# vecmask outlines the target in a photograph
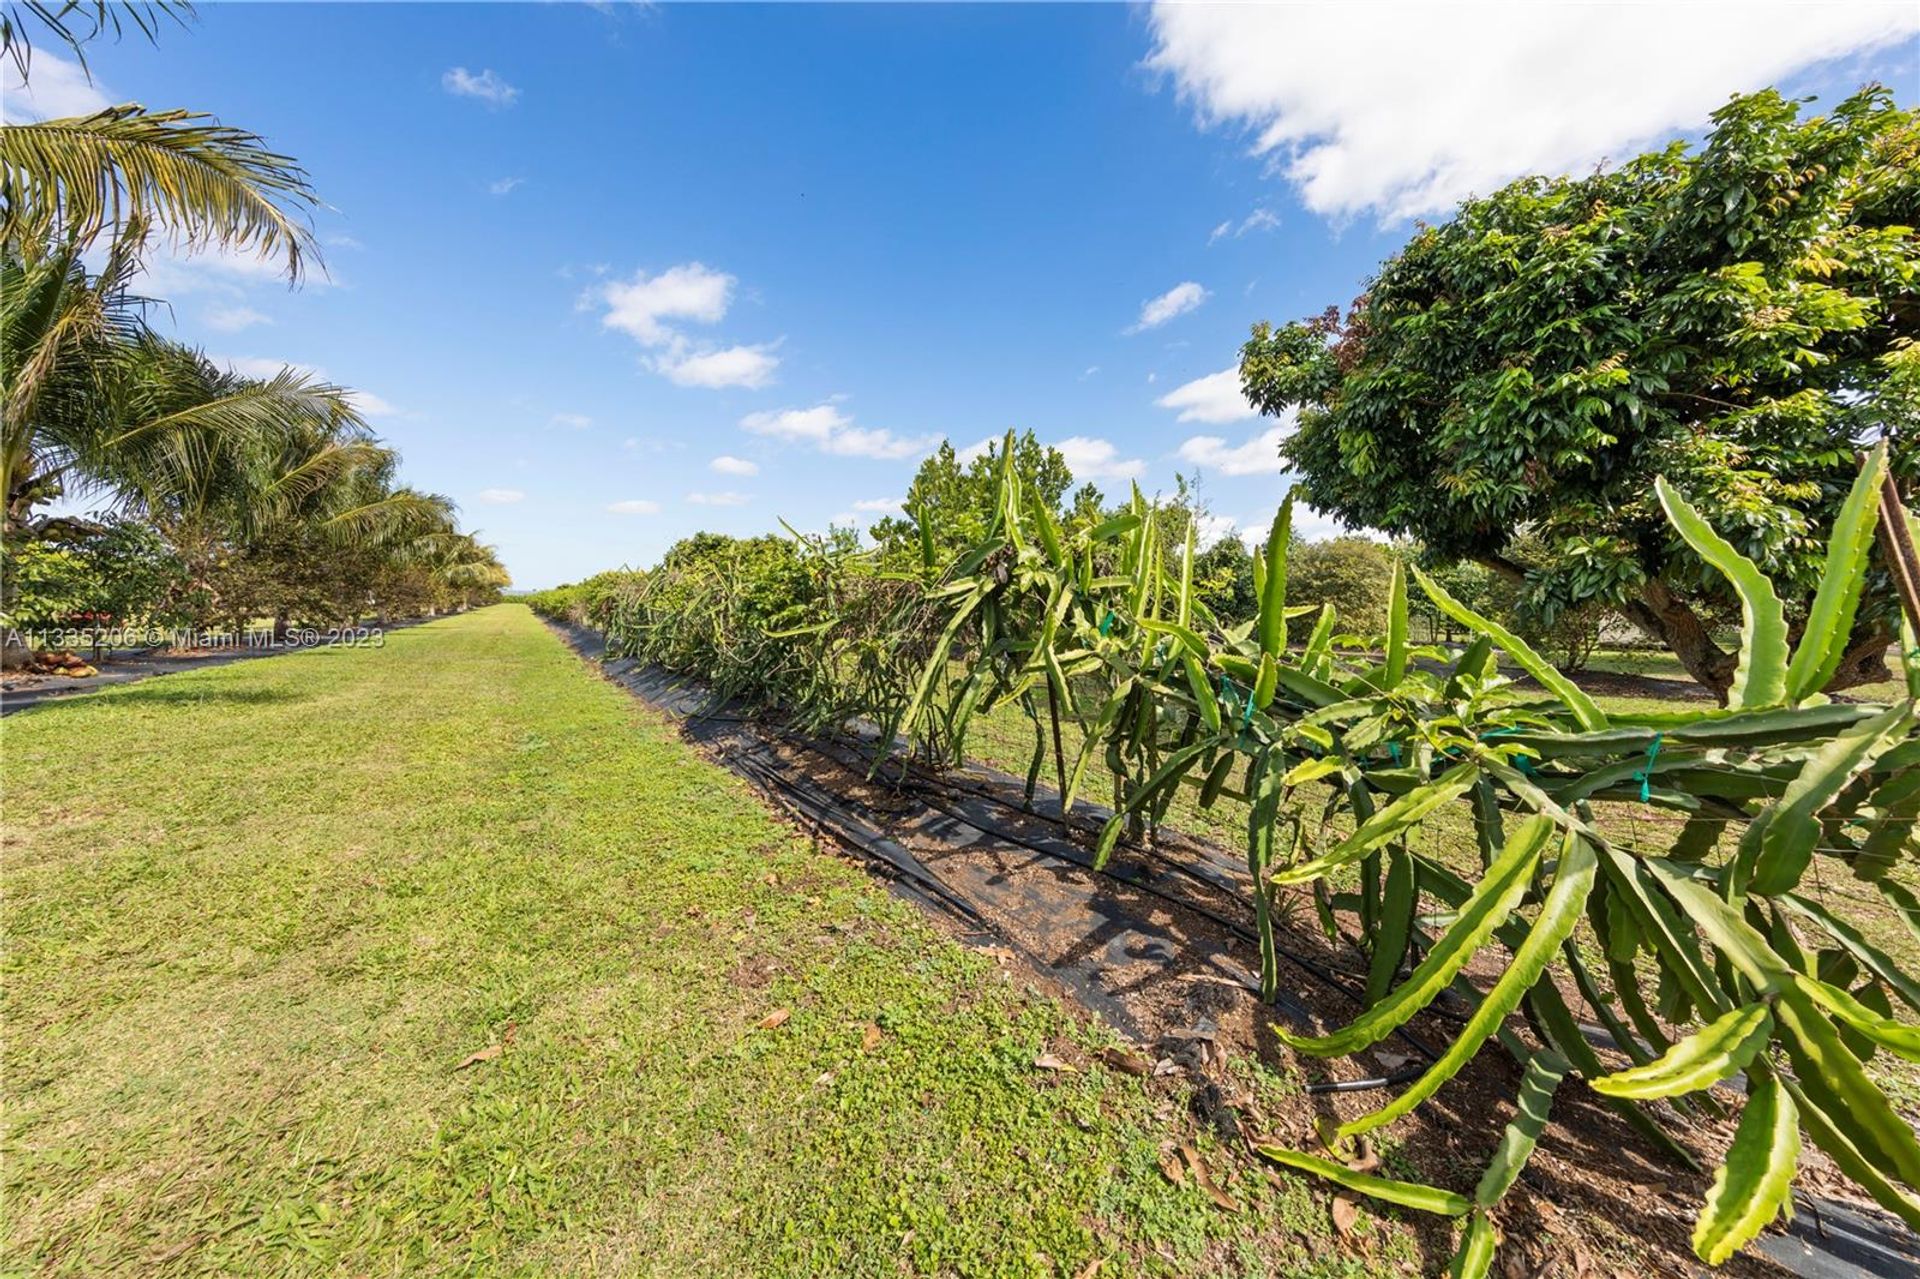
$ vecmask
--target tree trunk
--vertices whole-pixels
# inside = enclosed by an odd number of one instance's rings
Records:
[[[1842,658],[1834,675],[1824,687],[1830,692],[1893,679],[1893,674],[1886,661],[1886,652],[1892,640],[1892,633],[1883,625],[1875,625],[1853,639]]]
[[[1695,680],[1711,691],[1723,707],[1727,702],[1738,655],[1720,648],[1690,606],[1656,579],[1646,583],[1638,600],[1629,601],[1622,610],[1626,617],[1651,638],[1667,647]]]
[[[12,627],[6,627],[0,638],[0,669],[12,671],[26,669],[32,662],[32,649]]]

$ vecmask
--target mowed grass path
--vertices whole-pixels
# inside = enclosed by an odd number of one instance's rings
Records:
[[[1096,1036],[982,956],[940,937],[852,866],[811,848],[615,687],[596,679],[521,606],[508,605],[391,634],[384,649],[310,652],[169,677],[5,720],[5,1271],[40,1274],[1073,1274],[1103,1256],[1102,1272],[1362,1273],[1324,1242],[1325,1201],[1248,1176],[1238,1188],[1254,1211],[1230,1216],[1158,1171],[1159,1148],[1187,1128],[1177,1104],[1119,1073],[1036,1071],[1036,1053],[1085,1049]],[[1373,1256],[1406,1246],[1389,1227]]]

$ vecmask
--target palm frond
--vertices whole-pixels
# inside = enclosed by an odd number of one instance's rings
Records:
[[[446,497],[403,488],[339,512],[323,520],[323,526],[333,532],[375,545],[386,544],[419,536],[425,531],[450,524],[452,504]]]
[[[58,239],[83,246],[136,217],[149,218],[185,250],[215,246],[283,259],[290,280],[298,280],[307,258],[318,255],[303,213],[317,202],[305,172],[293,159],[270,150],[258,135],[216,123],[208,115],[181,110],[150,112],[138,104],[124,104],[87,116],[0,126],[0,232],[8,245],[27,246]]]
[[[71,52],[86,72],[85,44],[93,39],[110,33],[117,40],[129,25],[150,40],[156,40],[163,17],[182,24],[195,12],[188,0],[66,0],[56,4],[45,0],[20,0],[0,8],[0,54],[13,60],[22,82],[30,79],[32,47],[31,27],[37,25]]]

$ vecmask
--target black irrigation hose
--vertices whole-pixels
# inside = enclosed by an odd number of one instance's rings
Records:
[[[894,871],[897,878],[905,880],[916,894],[934,900],[956,912],[969,922],[986,928],[989,922],[968,902],[928,870],[904,865],[876,847],[881,841],[838,826],[835,832],[872,858],[882,861]],[[743,754],[733,753],[722,757],[764,786],[785,796],[795,810],[823,828],[827,828],[826,813],[820,811],[819,803],[772,768]]]
[[[1111,879],[1205,919],[1258,949],[1257,933],[1208,908],[1143,882],[1124,878],[1112,871],[1033,842],[1000,826],[980,821],[939,802],[930,792],[932,788],[924,784],[913,787],[920,802],[962,824],[1035,853]],[[1348,999],[1357,998],[1350,982],[1357,982],[1359,976],[1326,967],[1311,957],[1276,945],[1275,952]],[[1394,1034],[1430,1060],[1438,1060],[1440,1053],[1401,1027]],[[845,768],[845,762],[835,758],[819,745],[783,734],[783,740],[819,755]],[[1011,807],[994,797],[963,787],[957,787],[1003,807]],[[1189,869],[1163,855],[1161,859],[1175,869]],[[1222,886],[1193,876],[1216,890]],[[1385,1086],[1386,1081],[1377,1081],[1363,1086]]]
[[[1391,1075],[1367,1079],[1344,1081],[1332,1081],[1307,1084],[1303,1090],[1309,1094],[1329,1094],[1362,1091],[1397,1086],[1413,1082],[1423,1076],[1425,1068],[1414,1067],[1404,1069]]]
[[[896,782],[896,786],[911,785],[916,794],[924,795],[930,787],[965,793],[1012,812],[1058,826],[1070,835],[1088,833],[1085,828],[1076,826],[1067,815],[1053,816],[1032,808],[1016,808],[1002,796],[979,786],[969,785],[949,777],[934,777],[908,762],[908,768]],[[1248,888],[1225,877],[1215,878],[1153,846],[1124,842],[1120,846],[1163,864],[1172,871],[1217,892],[1242,893]],[[783,740],[821,754],[825,753],[818,744],[791,734],[781,733]],[[865,758],[857,743],[847,742],[846,747]]]
[[[1258,949],[1257,934],[1225,916],[1181,897],[1038,844],[1000,826],[982,822],[938,802],[929,792],[938,784],[906,770],[899,782],[914,780],[913,791],[922,803],[957,822],[1043,856],[1113,880],[1205,919]],[[959,910],[967,918],[984,926],[987,922],[978,911],[930,872],[913,873],[870,846],[871,841],[854,839],[862,851],[879,858],[922,891]],[[726,757],[750,771],[756,779],[786,795],[815,822],[825,825],[822,815],[810,811],[817,805],[798,788],[772,768],[735,752]],[[1275,953],[1349,1000],[1356,998],[1352,985],[1358,976],[1327,967],[1311,957],[1276,945]],[[1419,1077],[1423,1072],[1417,1070],[1374,1079],[1308,1084],[1305,1090],[1311,1093],[1347,1092],[1394,1086]],[[658,708],[681,723],[728,723],[773,729],[760,717],[671,712]],[[1217,892],[1229,889],[1168,855],[1144,846],[1136,850]],[[780,739],[851,771],[845,760],[833,756],[819,742],[774,728]],[[1402,1026],[1392,1033],[1430,1061],[1438,1060],[1441,1054]],[[955,784],[951,787],[1014,812],[1004,799],[983,790]],[[1027,815],[1073,829],[1069,822],[1026,811]]]
[[[1258,949],[1259,943],[1257,934],[1220,914],[1179,896],[1140,881],[1126,879],[1108,870],[1058,851],[1040,846],[1002,827],[982,822],[944,805],[925,793],[918,796],[922,802],[953,819],[982,832],[1050,858],[1111,879],[1205,919]],[[1352,976],[1327,968],[1311,958],[1276,945],[1275,954],[1289,961],[1330,988],[1350,999],[1356,998],[1353,989],[1340,979]],[[1394,1034],[1430,1060],[1437,1060],[1440,1054],[1403,1028],[1397,1028]]]

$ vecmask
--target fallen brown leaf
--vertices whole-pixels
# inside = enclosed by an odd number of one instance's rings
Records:
[[[778,1008],[768,1014],[759,1021],[757,1028],[763,1030],[770,1030],[775,1029],[787,1022],[791,1014],[788,1008]]]
[[[1171,1150],[1162,1150],[1159,1160],[1159,1166],[1165,1177],[1172,1183],[1176,1185],[1184,1185],[1186,1179],[1183,1167],[1179,1160]]]
[[[883,1031],[875,1024],[869,1023],[865,1029],[862,1042],[862,1050],[869,1053],[879,1046],[883,1038]]]
[[[1094,1258],[1087,1263],[1077,1274],[1075,1279],[1092,1279],[1101,1269],[1104,1263],[1104,1259]]]
[[[501,1056],[504,1050],[503,1045],[494,1044],[471,1053],[455,1067],[456,1072],[477,1064],[495,1059]]]
[[[506,1046],[514,1045],[517,1035],[517,1022],[510,1021],[505,1025],[502,1035],[502,1043]]]
[[[1077,1068],[1070,1063],[1052,1053],[1043,1053],[1035,1058],[1033,1064],[1035,1068],[1051,1071],[1077,1073]]]
[[[1336,1195],[1331,1204],[1331,1221],[1337,1232],[1343,1237],[1350,1237],[1356,1230],[1360,1208],[1355,1200],[1345,1195]]]
[[[1154,1070],[1153,1063],[1140,1055],[1118,1047],[1108,1047],[1102,1050],[1102,1059],[1108,1066],[1127,1074],[1140,1077],[1150,1076]]]
[[[1195,1182],[1219,1207],[1230,1212],[1238,1212],[1239,1206],[1216,1185],[1207,1166],[1195,1148],[1189,1144],[1183,1144],[1179,1148],[1181,1154],[1193,1176]]]

